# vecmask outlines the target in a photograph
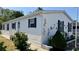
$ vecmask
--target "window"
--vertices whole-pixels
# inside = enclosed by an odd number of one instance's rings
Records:
[[[58,31],[60,31],[60,20],[58,20]]]
[[[62,21],[58,20],[58,31],[63,32],[64,32],[64,21]]]
[[[36,18],[32,18],[34,19],[28,19],[28,27],[36,28]]]
[[[2,27],[3,29],[4,30],[5,30],[5,26],[4,23]]]
[[[72,24],[70,23],[68,23],[68,32],[71,32],[72,26]]]
[[[12,23],[12,29],[16,29],[16,23]]]
[[[7,24],[7,30],[9,30],[9,24]]]

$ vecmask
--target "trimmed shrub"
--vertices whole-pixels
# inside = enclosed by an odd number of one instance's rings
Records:
[[[7,46],[4,46],[4,42],[1,42],[0,45],[0,51],[6,51]]]
[[[48,46],[52,46],[52,41],[53,37],[49,37],[51,38],[48,38]]]
[[[30,50],[31,51],[29,48],[30,46],[31,45],[27,43],[28,39],[27,35],[23,34],[25,33],[20,32],[20,34],[18,31],[17,34],[16,32],[14,36],[11,36],[11,39],[14,43],[18,50],[19,49],[21,51],[26,51]]]
[[[59,51],[65,50],[66,46],[67,46],[66,41],[64,37],[64,35],[62,35],[58,30],[55,35],[50,39],[49,40],[49,44],[47,44],[53,47],[53,49],[50,49],[56,51],[54,50]],[[50,42],[50,40],[51,40],[51,41]]]

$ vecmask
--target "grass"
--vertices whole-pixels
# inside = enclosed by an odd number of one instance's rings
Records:
[[[7,46],[6,50],[9,51],[15,51],[16,49],[16,48],[12,41],[1,36],[0,37],[0,42],[4,42],[4,46]]]

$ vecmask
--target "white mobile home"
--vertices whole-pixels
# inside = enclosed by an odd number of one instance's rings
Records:
[[[3,28],[2,33],[4,36],[11,37],[9,36],[15,34],[13,33],[20,31],[18,32],[23,32],[28,35],[29,40],[31,43],[35,43],[40,45],[43,44],[47,44],[48,38],[53,35],[55,34],[58,29],[62,32],[63,32],[67,33],[67,37],[68,36],[72,35],[72,25],[71,27],[72,21],[73,21],[65,11],[61,10],[37,10],[25,16],[17,18],[13,20],[8,21],[3,23],[2,26]]]

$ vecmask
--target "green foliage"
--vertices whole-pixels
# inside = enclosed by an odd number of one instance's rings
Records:
[[[5,9],[2,8],[0,11],[0,31],[2,28],[2,24],[3,22],[11,20],[19,17],[24,16],[24,14],[22,12],[13,10]]]
[[[57,31],[55,35],[49,39],[49,41],[48,45],[49,45],[58,49],[65,49],[67,45],[66,46],[66,41],[63,35],[58,31]]]
[[[44,10],[40,7],[38,7],[38,10]]]
[[[21,32],[22,33],[17,32],[19,33],[14,33],[16,34],[12,37],[11,38],[11,39],[14,43],[18,50],[19,49],[21,51],[27,51],[32,49],[29,49],[30,45],[30,44],[27,43],[28,39],[27,35],[25,35],[25,34]]]
[[[0,11],[1,12],[0,19],[2,22],[3,22],[14,19],[25,15],[22,13],[23,12],[13,10],[5,9],[1,8],[3,9]]]
[[[4,46],[4,42],[1,42],[0,45],[0,51],[6,51],[6,48],[8,47]]]
[[[14,11],[12,15],[12,17],[15,16],[13,17],[17,18],[21,16],[25,16],[24,15],[22,12],[18,11]]]
[[[48,46],[52,46],[52,38],[54,37],[50,37],[49,39],[48,37]]]

